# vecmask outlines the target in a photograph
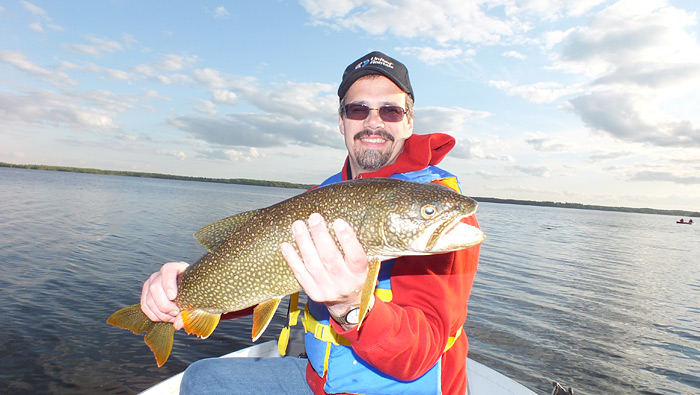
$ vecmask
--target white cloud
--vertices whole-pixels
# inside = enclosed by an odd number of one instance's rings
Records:
[[[193,67],[198,59],[196,55],[187,56],[183,56],[174,54],[163,54],[158,56],[159,59],[152,64],[153,67],[159,70],[164,71],[179,71],[184,69]]]
[[[194,107],[195,110],[201,113],[209,115],[216,115],[217,113],[217,107],[215,103],[211,101],[208,100],[198,99],[199,104]]]
[[[572,77],[570,83],[541,81],[520,84],[509,80],[491,80],[488,84],[512,96],[520,96],[534,103],[553,103],[565,98],[570,98],[560,107],[572,111],[590,129],[623,141],[670,147],[677,146],[700,147],[700,116],[696,109],[700,104],[697,99],[697,92],[700,88],[700,48],[693,30],[697,28],[697,15],[671,6],[661,0],[620,0],[593,15],[588,24],[563,31],[549,32],[543,36],[544,49],[550,52],[552,63],[547,69],[553,72],[563,71]]]
[[[224,19],[228,18],[229,14],[229,13],[224,6],[219,6],[215,8],[214,13],[215,18],[220,19]]]
[[[549,168],[542,166],[527,166],[515,165],[511,167],[512,169],[522,173],[528,175],[536,177],[549,177],[551,172]]]
[[[562,141],[556,137],[547,136],[540,132],[536,133],[525,133],[525,142],[535,150],[542,152],[558,152],[567,150],[570,148],[568,144]]]
[[[485,119],[491,116],[490,112],[482,111],[477,111],[456,107],[449,107],[425,106],[415,108],[416,117],[414,123],[414,131],[417,133],[426,133],[430,131],[438,130],[452,134],[458,134],[466,130],[470,122]]]
[[[556,20],[567,17],[576,17],[584,15],[599,5],[610,0],[565,1],[561,0],[533,0],[516,2],[507,0],[491,1],[455,1],[449,0],[423,1],[401,0],[389,2],[378,2],[374,0],[338,0],[331,3],[321,0],[302,0],[301,4],[312,17],[314,24],[328,26],[337,30],[360,30],[373,35],[394,35],[407,38],[418,38],[426,42],[438,43],[441,48],[449,44],[464,44],[497,45],[513,41],[522,41],[533,28],[543,20]]]
[[[507,57],[523,60],[527,58],[527,56],[517,51],[513,50],[509,50],[502,53],[502,56]]]
[[[253,77],[243,77],[231,75],[211,68],[195,69],[192,74],[193,79],[208,88],[213,89],[221,89],[234,88],[242,90],[249,89],[257,83],[257,79]]]
[[[450,153],[450,157],[469,160],[476,159],[492,160],[511,161],[510,157],[502,154],[500,158],[495,152],[501,152],[505,149],[502,143],[498,138],[492,138],[488,140],[483,140],[475,138],[468,138],[466,139],[458,140],[456,145]]]
[[[551,103],[557,100],[563,96],[581,92],[583,88],[576,86],[565,86],[557,82],[537,82],[530,84],[516,85],[508,81],[489,81],[489,86],[491,86],[505,92],[508,96],[519,96],[524,98],[529,101],[536,103]]]
[[[103,53],[112,53],[124,50],[124,45],[117,41],[104,37],[100,37],[93,35],[89,35],[85,38],[90,44],[79,43],[71,44],[64,44],[64,48],[74,51],[87,54],[94,56],[99,56]]]
[[[183,160],[187,159],[187,156],[185,152],[180,150],[157,150],[157,154],[165,156],[174,157],[178,159]]]
[[[47,14],[44,9],[34,4],[27,1],[22,1],[20,2],[25,10],[32,14],[38,16],[45,17],[48,15]]]
[[[329,26],[336,29],[361,30],[373,35],[382,35],[391,34],[401,37],[414,38],[418,37],[429,38],[442,45],[458,42],[467,43],[494,44],[499,42],[505,37],[510,37],[528,30],[528,26],[522,23],[516,18],[501,18],[498,11],[500,7],[492,7],[486,2],[458,2],[446,0],[428,2],[407,0],[392,2],[378,2],[370,0],[342,0],[333,2],[333,6],[329,7],[327,2],[320,0],[305,0],[300,3],[314,19],[315,23]]]
[[[570,101],[573,112],[580,116],[585,125],[594,130],[602,132],[624,141],[642,143],[671,147],[683,147],[700,148],[700,127],[689,120],[666,117],[653,106],[653,102],[647,97],[640,95],[635,95],[625,91],[609,90],[602,92],[597,92],[575,98]]]
[[[21,123],[63,126],[91,132],[98,130],[107,131],[118,129],[113,120],[115,112],[106,108],[96,105],[91,106],[80,102],[77,98],[46,91],[32,93],[28,95],[0,94],[0,106],[4,111],[0,112],[0,120],[10,123]]]
[[[629,151],[602,151],[598,150],[589,154],[588,158],[588,162],[593,163],[597,163],[605,161],[614,160],[629,157],[633,153]]]
[[[632,70],[634,65],[643,66],[650,64],[674,64],[697,63],[700,59],[700,52],[695,35],[685,30],[697,25],[696,14],[669,6],[665,2],[656,0],[623,0],[617,2],[596,15],[588,25],[579,28],[569,35],[555,65],[560,69],[595,77],[612,72],[622,67]]]
[[[471,50],[466,51],[460,48],[443,48],[421,47],[402,47],[397,50],[405,55],[411,55],[416,57],[425,63],[433,65],[443,63],[450,60],[454,60],[463,57],[473,56],[475,52]]]
[[[283,147],[291,145],[314,146],[321,146],[339,149],[343,149],[344,145],[338,135],[337,126],[310,120],[297,120],[285,115],[268,113],[262,114],[246,113],[242,114],[233,114],[223,117],[204,117],[184,116],[172,119],[168,123],[195,138],[216,146],[231,147]]]
[[[121,70],[103,67],[91,62],[86,62],[79,64],[64,61],[60,63],[60,68],[70,70],[75,70],[86,73],[102,74],[108,79],[122,81],[131,81],[134,77],[131,73]]]
[[[43,27],[40,23],[36,22],[28,25],[28,27],[32,30],[36,32],[42,32],[44,31]]]
[[[75,85],[78,83],[69,77],[67,73],[52,71],[41,67],[31,61],[22,53],[18,51],[0,50],[0,62],[4,62],[11,65],[17,69],[34,77],[45,80],[52,84],[57,86],[68,85]]]
[[[215,89],[211,91],[212,97],[212,101],[223,104],[233,105],[239,102],[239,98],[237,94],[231,90],[223,89]]]

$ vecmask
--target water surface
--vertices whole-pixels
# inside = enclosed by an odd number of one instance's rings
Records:
[[[201,226],[234,213],[264,207],[301,192],[297,190],[249,186],[0,168],[0,278],[4,286],[0,314],[7,323],[0,338],[0,388],[9,393],[135,393],[183,369],[194,360],[218,355],[250,345],[251,320],[246,317],[222,323],[207,341],[177,333],[171,359],[161,368],[157,368],[152,355],[140,337],[104,323],[107,317],[119,308],[138,301],[141,283],[164,262],[175,260],[195,261],[205,251],[191,236]],[[465,326],[470,342],[470,356],[506,374],[539,393],[549,394],[552,379],[575,388],[577,394],[700,394],[700,226],[676,225],[674,217],[484,203],[479,206],[478,219],[487,236]],[[261,340],[275,339],[282,321],[278,316]]]

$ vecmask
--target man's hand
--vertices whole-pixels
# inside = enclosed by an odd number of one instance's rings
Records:
[[[170,262],[163,265],[159,271],[153,274],[143,283],[141,298],[141,308],[150,320],[156,322],[161,321],[173,323],[176,330],[183,328],[184,324],[178,307],[173,301],[177,295],[177,276],[187,268],[188,264],[184,262]]]
[[[360,305],[362,287],[366,279],[368,264],[367,256],[354,231],[345,221],[339,219],[334,222],[333,227],[344,254],[337,247],[328,229],[325,221],[320,214],[314,213],[309,218],[309,227],[302,221],[297,221],[291,226],[301,257],[290,243],[282,243],[281,248],[283,255],[308,297],[317,302],[324,303],[333,314],[340,317],[352,308]]]

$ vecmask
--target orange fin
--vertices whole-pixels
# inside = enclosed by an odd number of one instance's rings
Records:
[[[281,301],[281,298],[275,298],[261,303],[256,306],[254,310],[252,337],[254,343],[261,336],[271,321],[277,308]]]
[[[220,314],[209,313],[201,310],[185,310],[181,312],[185,331],[189,334],[194,334],[203,339],[207,339],[217,326],[220,319]]]
[[[163,322],[153,322],[141,311],[140,304],[136,304],[120,309],[108,318],[107,322],[121,328],[130,330],[136,334],[146,332],[144,340],[154,354],[157,362],[158,367],[162,366],[167,360],[172,349],[174,333],[174,328],[171,323]]]
[[[174,327],[171,323],[163,322],[153,323],[152,329],[148,331],[144,339],[145,342],[154,354],[158,367],[161,367],[167,360],[172,349],[174,338]]]
[[[369,309],[371,298],[374,298],[374,290],[376,286],[381,262],[379,258],[370,258],[367,277],[363,286],[360,308],[358,326],[357,324],[357,329],[359,329]]]

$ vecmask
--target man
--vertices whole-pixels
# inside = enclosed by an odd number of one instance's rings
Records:
[[[288,243],[283,243],[281,251],[309,299],[304,318],[306,351],[309,359],[305,374],[308,385],[315,394],[332,393],[427,393],[466,394],[466,358],[469,343],[461,328],[466,320],[467,304],[478,262],[479,246],[455,252],[437,255],[404,257],[382,263],[377,289],[369,312],[358,331],[356,315],[368,266],[367,258],[353,231],[341,219],[333,225],[345,255],[338,250],[321,215],[313,214],[306,225],[303,221],[294,222],[292,230],[301,255]],[[371,52],[346,67],[339,89],[339,127],[349,153],[341,172],[329,178],[322,185],[358,178],[375,177],[392,177],[424,182],[436,182],[460,190],[455,177],[436,166],[456,143],[452,137],[443,134],[413,135],[413,108],[414,96],[407,70],[403,64],[380,52]],[[181,262],[167,264],[144,283],[141,301],[143,311],[152,319],[173,322],[177,330],[183,326],[177,306],[172,302],[177,292],[176,275],[188,265]],[[233,389],[260,384],[242,383],[239,364],[252,362],[216,359],[196,362],[186,371],[182,390],[204,391],[227,386]],[[266,376],[285,374],[284,386],[266,388],[272,390],[303,387],[291,382],[300,376],[299,360],[285,359],[259,362],[275,372]],[[478,226],[472,215],[468,223]]]

